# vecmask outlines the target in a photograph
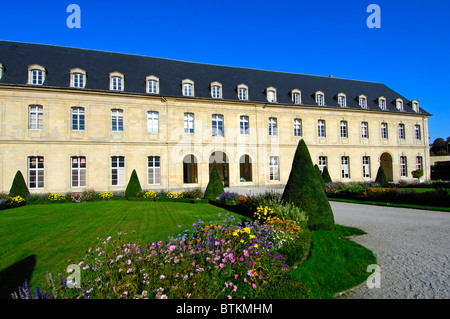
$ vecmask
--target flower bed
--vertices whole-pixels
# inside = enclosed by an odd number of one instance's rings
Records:
[[[0,210],[10,209],[13,208],[20,207],[26,205],[26,201],[21,196],[17,196],[11,197],[9,196],[4,199],[0,199]]]

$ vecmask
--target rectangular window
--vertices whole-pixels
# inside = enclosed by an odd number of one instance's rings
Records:
[[[220,86],[216,85],[215,84],[212,88],[212,97],[215,98],[219,98],[221,97]]]
[[[193,134],[194,132],[194,123],[195,119],[194,114],[190,113],[185,113],[184,116],[184,133],[189,134]]]
[[[300,93],[294,93],[293,96],[293,100],[294,104],[300,104]]]
[[[212,114],[212,136],[224,136],[223,116],[223,115],[214,114],[213,116]]]
[[[367,102],[366,98],[362,97],[360,98],[359,99],[359,103],[360,107],[365,109],[366,107],[367,109]]]
[[[247,89],[243,88],[239,88],[239,99],[242,100],[247,100]]]
[[[400,156],[400,176],[403,177],[407,177],[407,157],[405,156]]]
[[[319,161],[318,166],[321,172],[323,173],[324,168],[327,166],[327,157],[325,156],[319,156]]]
[[[279,160],[278,156],[270,156],[269,161],[269,168],[270,180],[274,181],[278,181],[280,180],[279,175]]]
[[[86,185],[86,157],[71,157],[71,182],[72,188],[81,187],[85,187]]]
[[[80,73],[74,73],[73,76],[73,87],[78,88],[84,88],[84,75]]]
[[[340,124],[340,132],[341,138],[348,138],[348,125],[347,121],[341,121]]]
[[[401,124],[398,125],[398,132],[399,136],[398,134],[399,139],[405,139],[405,125],[401,123]]]
[[[36,70],[31,70],[31,84],[38,85],[42,85],[43,83],[43,72],[44,71],[35,69]]]
[[[302,120],[300,119],[294,119],[294,136],[297,137],[301,137],[302,135]]]
[[[115,156],[111,157],[111,185],[114,186],[124,186],[125,184],[125,157],[121,156]]]
[[[423,169],[423,160],[422,156],[416,156],[416,169]]]
[[[112,129],[113,132],[123,132],[123,110],[118,109],[114,109],[112,110],[111,111]]]
[[[382,99],[379,100],[379,105],[380,109],[385,110],[386,110],[386,100]]]
[[[40,189],[44,188],[44,157],[28,157],[28,187],[31,189]]]
[[[192,93],[193,90],[192,89],[192,84],[188,83],[185,83],[183,86],[183,95],[186,96],[190,96],[194,95]]]
[[[269,118],[269,136],[277,136],[277,120],[278,119],[270,117],[272,118]]]
[[[249,135],[249,117],[247,116],[240,116],[240,134],[243,135]]]
[[[370,166],[370,157],[368,156],[363,156],[362,160],[363,164],[363,178],[369,178],[371,177]]]
[[[368,126],[368,122],[361,122],[361,134],[362,138],[368,138],[369,136]]]
[[[112,78],[112,90],[118,91],[122,91],[123,89],[122,82],[122,78],[117,76],[113,77]]]
[[[72,130],[77,131],[81,131],[85,130],[85,112],[84,108],[80,107],[74,107],[71,109],[72,125]]]
[[[397,101],[396,104],[396,106],[399,111],[403,111],[403,102],[401,101]]]
[[[417,140],[421,140],[421,135],[422,137],[421,130],[421,126],[419,125],[415,125],[415,130],[414,128],[415,134],[415,139]]]
[[[159,113],[154,111],[149,111],[151,112],[147,112],[147,129],[148,133],[158,133],[159,131]]]
[[[29,129],[43,129],[43,107],[39,105],[30,105],[29,108]]]
[[[316,97],[316,101],[317,105],[322,106],[324,105],[324,101],[323,96],[322,94],[317,94]]]
[[[325,120],[318,120],[318,137],[326,137],[325,122]]]
[[[339,96],[338,98],[338,102],[340,107],[346,107],[346,100],[345,96]]]
[[[148,80],[148,93],[152,94],[156,94],[158,93],[158,89],[157,82],[156,80]]]
[[[159,185],[161,182],[161,176],[160,157],[158,156],[149,156],[148,159],[148,185]]]
[[[347,156],[342,156],[341,159],[341,177],[346,179],[350,178],[349,158],[348,156]]]
[[[381,138],[384,139],[388,139],[388,124],[386,123],[381,123]]]

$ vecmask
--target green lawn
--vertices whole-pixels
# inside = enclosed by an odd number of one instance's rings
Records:
[[[115,236],[119,232],[128,233],[129,240],[144,240],[149,241],[162,240],[169,236],[177,236],[180,224],[182,232],[200,219],[207,223],[219,220],[218,213],[222,213],[222,219],[228,211],[208,204],[197,204],[169,202],[119,201],[103,201],[99,202],[35,205],[0,211],[0,236],[1,240],[0,257],[0,285],[4,284],[1,280],[13,273],[32,271],[31,284],[35,285],[43,279],[47,270],[54,274],[63,272],[67,266],[69,259],[78,263],[81,257],[85,255],[86,250],[96,244],[97,237],[104,239],[109,236]],[[11,272],[2,271],[20,261],[22,262],[10,268]],[[234,214],[238,222],[244,218]],[[27,278],[31,274],[22,274]]]

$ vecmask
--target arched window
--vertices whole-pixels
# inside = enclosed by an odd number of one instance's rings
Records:
[[[198,183],[198,177],[197,160],[195,156],[191,154],[184,156],[183,163],[183,183],[187,184]]]
[[[251,182],[252,180],[252,163],[251,159],[249,155],[242,155],[240,158],[240,182]]]

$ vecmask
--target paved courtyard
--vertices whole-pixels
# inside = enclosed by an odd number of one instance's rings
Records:
[[[365,283],[352,290],[348,295],[344,295],[343,298],[364,299],[450,299],[450,213],[398,208],[330,202],[333,209],[336,223],[342,225],[356,227],[365,231],[368,235],[353,237],[354,241],[373,251],[377,258],[380,269],[380,287],[369,289]]]

